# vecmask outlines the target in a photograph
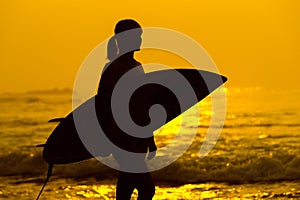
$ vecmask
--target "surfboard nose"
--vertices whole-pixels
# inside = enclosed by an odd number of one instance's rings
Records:
[[[228,80],[228,78],[222,75],[221,76],[224,84],[227,80]]]

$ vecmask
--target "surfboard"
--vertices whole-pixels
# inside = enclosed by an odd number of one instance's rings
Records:
[[[172,70],[164,70],[146,73],[143,78],[146,79],[148,84],[138,88],[131,96],[128,108],[133,121],[140,126],[146,126],[150,121],[149,111],[150,107],[156,104],[163,106],[166,112],[166,120],[163,122],[158,122],[152,126],[153,131],[172,120],[209,95],[213,91],[227,81],[226,77],[218,74],[206,71],[193,69],[176,69]],[[90,154],[81,141],[76,128],[73,114],[79,111],[90,109],[90,106],[95,106],[95,101],[96,95],[82,104],[72,112],[68,114],[65,118],[59,118],[50,120],[49,122],[59,122],[59,123],[48,138],[44,146],[43,155],[44,160],[50,164],[63,164],[72,163],[95,157]],[[102,147],[98,156],[108,156],[111,152]],[[156,83],[158,81],[164,81],[165,85],[163,86]],[[182,78],[178,79],[178,74],[180,74]],[[107,107],[108,105],[101,105]],[[84,120],[89,120],[88,118]]]

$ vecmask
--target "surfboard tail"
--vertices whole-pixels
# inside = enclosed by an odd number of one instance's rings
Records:
[[[36,199],[37,200],[39,199],[45,187],[49,180],[52,175],[53,164],[48,164],[48,169],[46,178],[44,183]]]

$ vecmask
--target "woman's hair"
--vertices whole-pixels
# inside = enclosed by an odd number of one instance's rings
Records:
[[[128,30],[139,28],[141,28],[141,26],[134,20],[130,19],[126,19],[124,20],[120,20],[116,25],[114,31],[115,35]],[[112,61],[117,58],[119,54],[119,50],[116,36],[112,36],[108,42],[107,49],[107,59],[110,61]]]
[[[114,31],[115,35],[116,34],[129,30],[137,28],[141,28],[141,27],[135,20],[129,19],[123,19],[125,20],[120,20],[116,25]]]
[[[119,52],[116,39],[114,36],[110,38],[107,45],[107,59],[110,61],[112,61],[118,57]]]

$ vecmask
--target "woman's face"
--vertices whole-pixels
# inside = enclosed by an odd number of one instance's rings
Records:
[[[121,33],[117,35],[117,44],[120,52],[124,52],[139,51],[142,41],[142,33],[141,29],[131,29],[133,30],[126,31]]]
[[[142,40],[142,33],[140,33],[140,34],[136,36],[136,38],[133,43],[134,43],[134,47],[135,46],[137,51],[139,51],[141,46]]]

